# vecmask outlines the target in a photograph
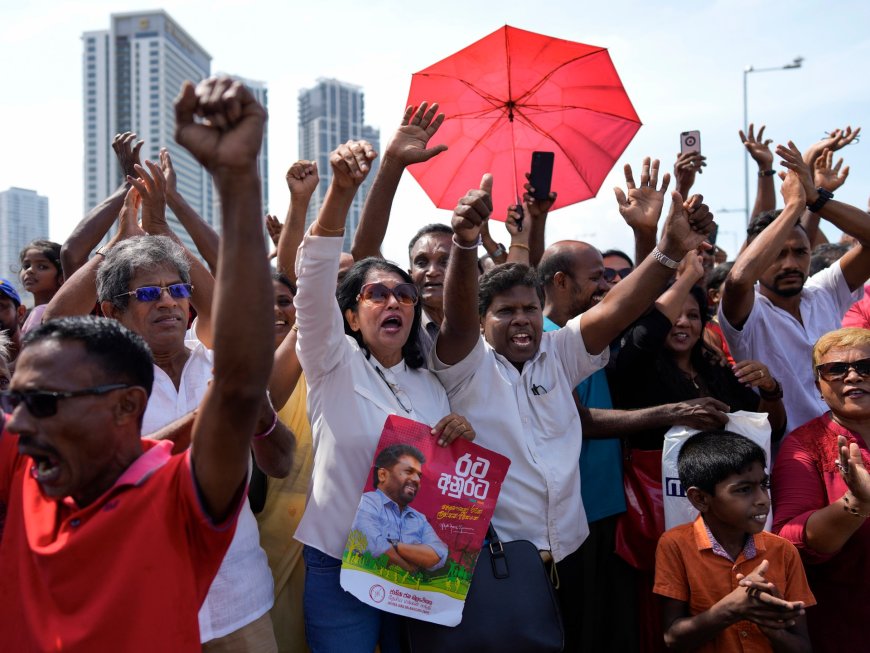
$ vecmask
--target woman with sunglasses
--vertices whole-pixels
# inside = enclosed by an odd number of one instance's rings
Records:
[[[845,328],[823,335],[814,345],[813,356],[817,388],[830,411],[802,425],[785,438],[773,468],[772,493],[775,532],[791,541],[801,553],[810,586],[819,604],[808,611],[807,620],[814,652],[839,651],[851,644],[856,651],[867,645],[866,627],[870,607],[870,457],[870,329]]]
[[[399,651],[398,618],[363,604],[340,587],[341,559],[384,422],[389,415],[397,415],[432,425],[432,433],[444,447],[457,437],[473,438],[474,432],[464,418],[451,414],[445,392],[436,377],[426,369],[416,336],[422,315],[417,290],[407,272],[383,259],[367,258],[355,264],[340,283],[334,300],[333,296],[348,209],[376,154],[367,142],[350,142],[339,147],[330,157],[333,175],[320,213],[301,245],[297,261],[298,289],[296,299],[298,339],[297,350],[309,386],[308,405],[314,443],[314,468],[308,503],[295,537],[306,545],[303,553],[306,563],[304,610],[308,643],[312,653],[338,651],[371,653],[379,642],[382,653]]]

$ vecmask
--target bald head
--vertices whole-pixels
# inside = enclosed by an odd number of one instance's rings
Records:
[[[538,274],[546,294],[545,313],[553,322],[562,326],[570,319],[587,310],[603,299],[609,287],[604,277],[604,268],[602,256],[595,247],[581,241],[565,240],[555,243],[546,249],[538,266]]]

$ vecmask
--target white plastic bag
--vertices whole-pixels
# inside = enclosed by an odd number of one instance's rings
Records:
[[[682,524],[692,522],[698,516],[698,511],[691,505],[679,480],[677,465],[678,454],[684,442],[700,430],[682,426],[674,426],[665,435],[662,459],[662,481],[666,530]],[[765,450],[769,470],[771,462],[771,429],[766,414],[746,411],[738,411],[729,415],[729,421],[722,429],[742,435],[752,440]],[[772,510],[767,519],[765,530],[770,530],[772,523]]]

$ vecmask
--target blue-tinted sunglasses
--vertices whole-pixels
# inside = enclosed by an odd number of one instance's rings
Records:
[[[190,298],[193,287],[190,283],[178,283],[165,286],[144,286],[129,292],[120,294],[116,297],[127,296],[134,296],[138,301],[145,302],[151,302],[158,301],[162,294],[166,290],[173,299],[181,299]]]

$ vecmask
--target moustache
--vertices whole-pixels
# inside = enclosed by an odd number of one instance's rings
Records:
[[[783,272],[775,276],[775,281],[780,281],[787,278],[793,278],[791,277],[799,278],[804,281],[807,277],[805,274],[799,271],[786,271],[788,272]]]

